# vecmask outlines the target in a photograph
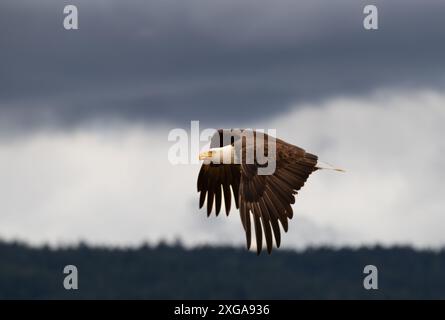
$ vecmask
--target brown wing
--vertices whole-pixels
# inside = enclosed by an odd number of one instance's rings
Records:
[[[200,193],[199,208],[202,208],[207,197],[207,216],[211,214],[214,202],[217,217],[221,208],[222,200],[222,196],[224,196],[225,207],[227,216],[229,214],[231,206],[231,193],[233,193],[236,208],[239,208],[239,201],[240,165],[230,164],[203,164],[201,167],[197,183],[197,188]],[[222,129],[220,129],[212,136],[210,146],[211,148],[222,147],[233,142],[230,130],[226,132]]]
[[[197,183],[198,192],[200,192],[199,208],[202,208],[207,196],[207,216],[211,214],[214,202],[217,217],[220,211],[222,200],[222,196],[224,196],[225,207],[227,216],[229,214],[231,206],[231,189],[232,189],[234,197],[236,208],[239,208],[239,202],[238,198],[239,194],[240,174],[240,165],[212,164],[203,164],[200,170]]]
[[[288,229],[288,219],[291,219],[293,215],[291,204],[295,203],[295,196],[298,190],[302,187],[311,173],[316,170],[317,156],[306,152],[302,149],[277,139],[276,171],[271,175],[257,175],[258,166],[254,164],[241,164],[241,178],[239,191],[241,220],[246,233],[247,248],[251,247],[251,216],[253,219],[253,226],[255,231],[258,255],[262,249],[262,245],[263,231],[268,252],[271,253],[272,248],[273,236],[275,238],[276,246],[280,246],[281,239],[279,222],[286,233]]]

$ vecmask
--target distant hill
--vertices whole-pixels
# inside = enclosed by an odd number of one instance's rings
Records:
[[[271,255],[264,254],[259,257],[243,249],[202,247],[188,250],[179,245],[173,246],[161,245],[127,249],[93,248],[82,244],[76,247],[53,250],[47,247],[31,248],[21,244],[0,242],[0,299],[21,298],[36,299],[57,298],[70,299],[113,298],[130,299],[310,299],[314,298],[327,299],[337,298],[341,299],[432,298],[445,298],[445,251],[418,251],[408,248],[369,248],[336,250],[325,248],[307,250],[303,252],[277,250]],[[76,265],[79,273],[79,290],[65,290],[63,286],[63,269],[65,265]],[[378,290],[364,290],[363,285],[363,269],[365,265],[375,265],[378,269]]]

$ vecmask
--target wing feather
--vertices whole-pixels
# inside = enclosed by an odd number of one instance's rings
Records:
[[[254,224],[257,247],[257,254],[261,253],[262,247],[263,233],[268,253],[271,253],[274,239],[277,247],[281,244],[280,224],[286,233],[288,229],[288,219],[292,219],[293,215],[293,210],[291,205],[295,203],[295,196],[312,172],[316,170],[317,157],[311,154],[307,153],[302,149],[283,142],[277,139],[277,146],[276,169],[274,173],[266,176],[257,174],[259,166],[258,164],[241,164],[241,174],[240,181],[239,196],[241,204],[241,219],[246,231],[246,239],[248,243],[248,249],[250,246],[250,228],[247,230],[247,218],[250,222],[250,211],[254,220]]]
[[[217,216],[221,210],[222,202],[222,197],[224,197],[224,202],[227,216],[231,209],[231,202],[232,192],[234,196],[236,208],[238,208],[239,187],[240,181],[239,183],[240,176],[239,165],[235,165],[229,164],[230,165],[221,164],[217,165],[213,164],[202,164],[198,178],[197,188],[200,193],[199,203],[199,207],[202,208],[207,200],[207,214],[209,217],[214,208]]]
[[[255,231],[256,242],[257,250],[257,254],[261,254],[260,253],[262,249],[262,234],[261,223],[260,218],[258,214],[253,214]]]

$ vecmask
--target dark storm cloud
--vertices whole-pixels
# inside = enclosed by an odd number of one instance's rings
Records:
[[[122,119],[150,121],[164,120],[181,122],[196,119],[212,122],[229,120],[235,112],[241,122],[255,110],[255,115],[260,117],[283,111],[293,103],[327,98],[333,95],[361,94],[380,87],[440,87],[444,84],[445,66],[445,2],[430,0],[420,2],[415,0],[373,1],[379,8],[380,31],[365,31],[362,26],[363,8],[369,1],[287,0],[270,1],[260,0],[163,0],[147,1],[89,0],[57,1],[5,0],[0,3],[0,117],[26,126],[50,121],[67,126],[86,120],[114,116]],[[79,10],[79,31],[65,31],[62,26],[62,11],[65,4],[76,4]]]

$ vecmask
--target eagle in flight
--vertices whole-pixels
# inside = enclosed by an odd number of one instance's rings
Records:
[[[288,229],[288,220],[292,219],[293,215],[292,205],[295,201],[295,196],[305,183],[311,173],[319,169],[328,169],[343,171],[325,164],[321,165],[316,155],[307,152],[303,149],[279,139],[253,130],[219,129],[211,138],[210,147],[208,151],[200,153],[199,159],[204,161],[200,170],[197,182],[197,188],[200,193],[199,207],[202,208],[207,198],[207,217],[215,207],[216,217],[220,213],[223,197],[227,216],[232,206],[232,192],[235,206],[240,212],[241,221],[246,235],[247,249],[251,248],[252,226],[255,233],[257,254],[259,255],[263,247],[263,236],[270,255],[274,238],[277,249],[281,242],[280,226],[286,233]],[[261,174],[261,170],[273,163],[274,171],[268,174]],[[266,163],[260,162],[257,153],[259,147],[267,159]]]

